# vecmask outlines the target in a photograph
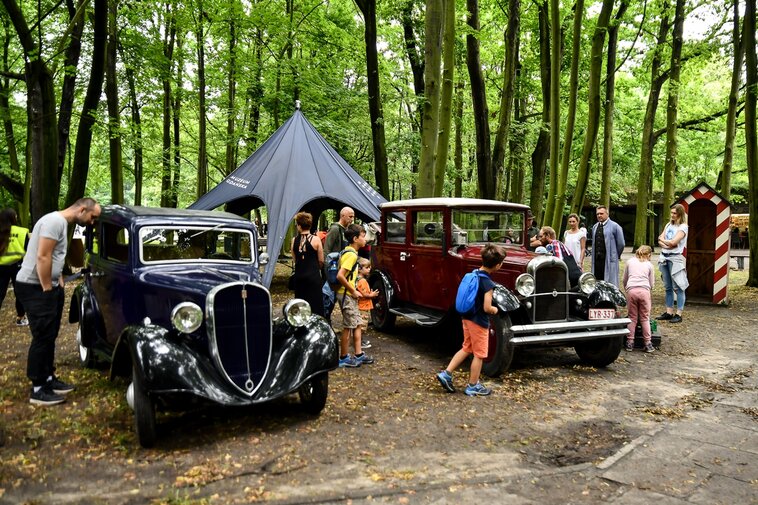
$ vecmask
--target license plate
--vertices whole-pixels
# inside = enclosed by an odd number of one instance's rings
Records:
[[[600,320],[611,319],[615,318],[615,309],[605,308],[589,308],[589,320]]]

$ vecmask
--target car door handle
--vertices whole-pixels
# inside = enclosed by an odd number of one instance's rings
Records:
[[[405,252],[401,252],[400,255],[400,261],[405,261],[406,259],[410,257],[410,253]]]
[[[102,277],[106,274],[103,272],[91,272],[90,275],[90,277]]]

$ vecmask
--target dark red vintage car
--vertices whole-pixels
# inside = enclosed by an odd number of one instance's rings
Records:
[[[617,359],[627,332],[628,318],[617,318],[617,307],[626,305],[625,297],[615,286],[595,279],[591,273],[584,273],[576,286],[570,286],[567,265],[560,259],[527,251],[525,244],[527,237],[526,217],[528,206],[489,200],[457,198],[423,198],[381,204],[382,217],[373,252],[374,267],[370,281],[373,289],[380,290],[372,314],[372,323],[381,331],[391,331],[397,316],[411,317],[418,325],[460,329],[460,319],[454,307],[457,288],[463,276],[481,265],[481,249],[487,242],[502,245],[508,253],[502,268],[492,276],[497,284],[493,298],[501,312],[491,318],[489,355],[482,369],[487,375],[496,376],[508,369],[517,349],[526,346],[572,346],[583,361],[593,366],[604,367]]]

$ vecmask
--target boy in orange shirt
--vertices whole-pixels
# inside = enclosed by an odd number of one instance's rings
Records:
[[[357,290],[363,295],[358,301],[358,305],[363,323],[361,327],[361,331],[367,331],[368,323],[370,316],[370,312],[373,308],[373,303],[372,299],[378,296],[378,290],[371,291],[370,285],[367,280],[371,270],[371,265],[368,259],[361,257],[358,260],[358,279],[356,285]],[[370,348],[371,344],[366,340],[362,340],[362,348]]]

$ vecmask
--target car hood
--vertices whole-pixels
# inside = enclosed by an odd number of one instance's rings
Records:
[[[216,286],[230,282],[247,281],[259,281],[255,271],[251,268],[245,268],[236,266],[214,265],[212,266],[196,266],[169,267],[159,269],[153,268],[144,271],[139,274],[139,279],[141,283],[155,287],[162,287],[176,291],[189,292],[203,296]]]

